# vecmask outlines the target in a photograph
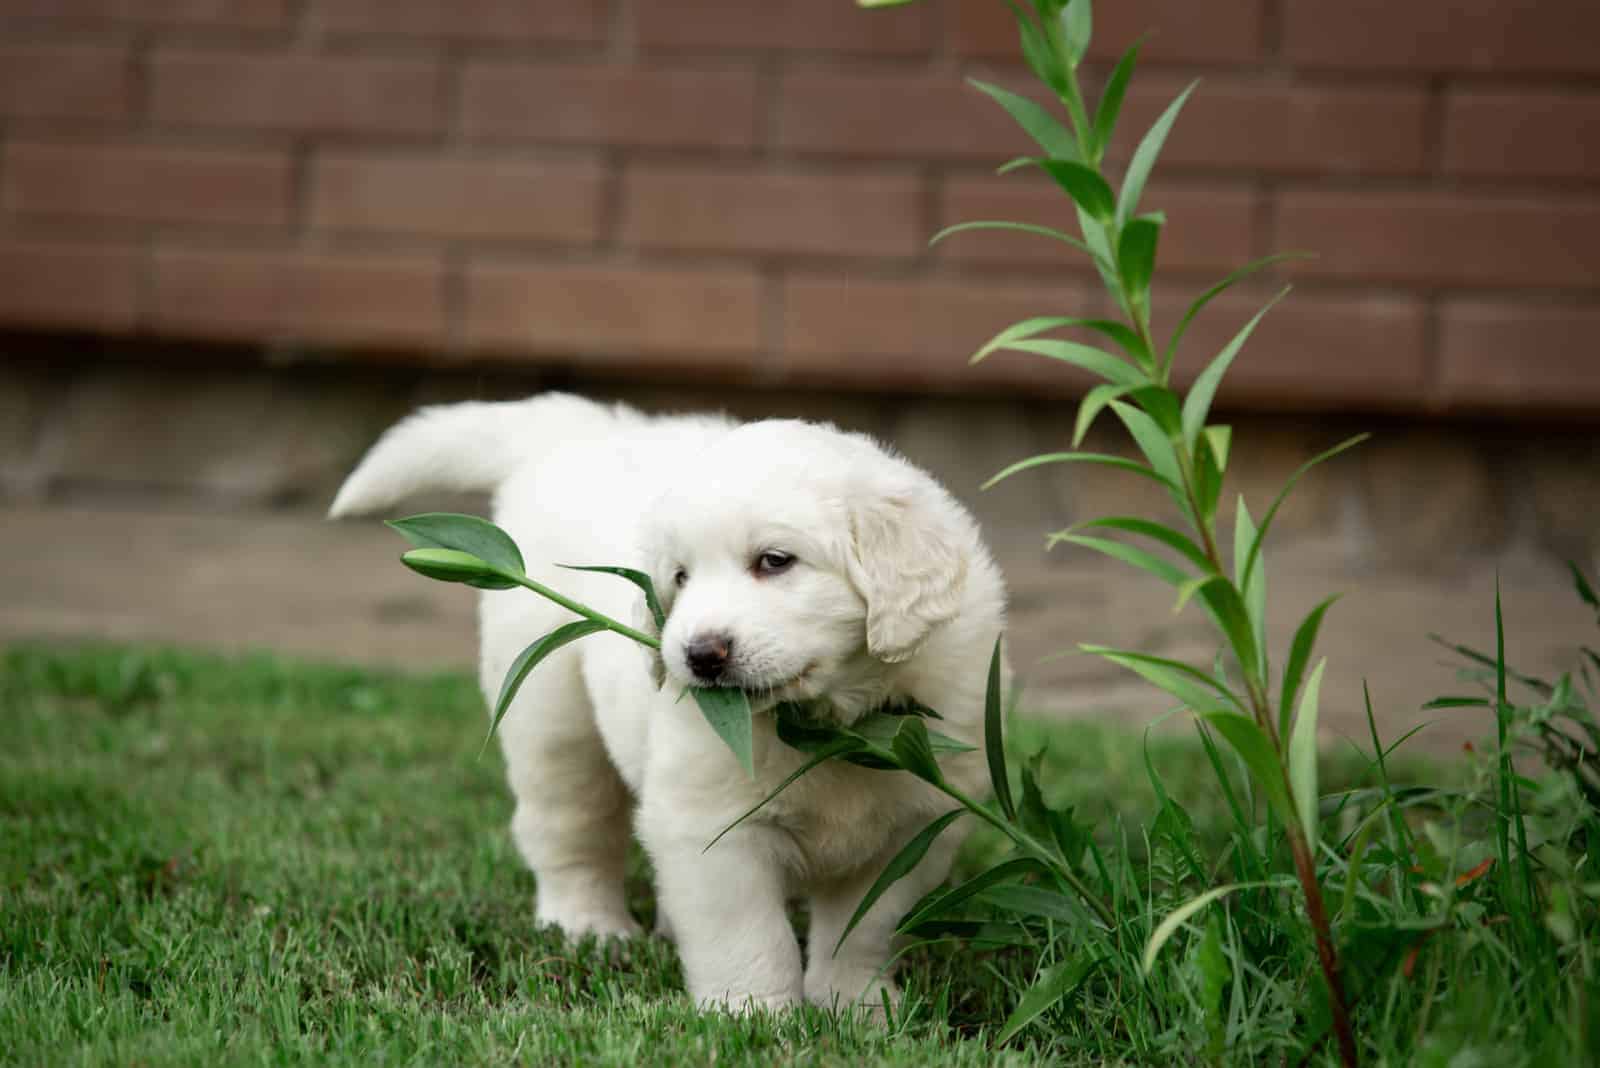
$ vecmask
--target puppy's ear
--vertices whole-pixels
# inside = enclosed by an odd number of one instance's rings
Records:
[[[645,597],[641,593],[634,601],[631,619],[631,624],[635,629],[660,639],[661,633],[652,614],[648,608]],[[640,646],[648,660],[651,679],[657,689],[661,688],[665,681],[665,664],[660,649],[647,646]],[[669,611],[668,602],[663,600],[664,611]]]
[[[955,525],[952,504],[930,489],[912,486],[887,495],[866,498],[851,508],[851,539],[846,561],[851,579],[867,602],[867,643],[870,654],[885,662],[901,662],[913,656],[932,629],[956,616],[967,579],[968,561],[963,539]]]

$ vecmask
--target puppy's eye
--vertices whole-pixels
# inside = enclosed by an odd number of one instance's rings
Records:
[[[782,573],[791,567],[797,559],[791,554],[777,550],[769,550],[762,553],[756,558],[754,570],[758,576],[770,576]]]
[[[686,569],[680,568],[675,573],[673,579],[675,586],[680,588],[684,586],[689,578]]]

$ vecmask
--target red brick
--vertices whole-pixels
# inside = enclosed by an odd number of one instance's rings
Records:
[[[793,152],[922,159],[929,157],[994,161],[1037,149],[998,106],[981,93],[956,80],[913,73],[899,76],[814,71],[790,73],[783,85],[778,128],[780,148]]]
[[[754,76],[747,72],[646,69],[563,63],[532,65],[477,61],[466,66],[462,95],[463,122],[467,136],[481,140],[539,140],[557,142],[747,149],[754,143],[756,120]]]
[[[1252,258],[1255,196],[1248,187],[1197,187],[1154,184],[1148,190],[1141,210],[1166,212],[1168,219],[1158,252],[1158,272],[1226,272]],[[940,200],[941,227],[970,220],[1007,220],[1040,223],[1078,236],[1078,223],[1070,201],[1052,184],[1020,174],[994,178],[951,179],[946,182]],[[1038,235],[980,231],[960,234],[941,242],[940,255],[953,261],[1005,263],[1093,270],[1086,256],[1060,243]]]
[[[1600,336],[1600,306],[1451,300],[1442,304],[1437,399],[1448,407],[1499,408],[1545,407],[1600,411],[1600,349],[1594,340]]]
[[[314,0],[309,14],[314,25],[331,34],[378,35],[516,42],[540,41],[598,43],[605,39],[609,14],[609,0],[387,0]]]
[[[1409,298],[1318,293],[1295,290],[1268,312],[1234,361],[1219,396],[1219,405],[1289,404],[1299,409],[1330,409],[1351,405],[1386,409],[1414,407],[1422,400],[1426,366],[1426,311],[1421,301]],[[1175,364],[1175,378],[1184,384],[1192,380],[1270,298],[1270,293],[1232,291],[1212,301],[1187,330]],[[1162,346],[1198,291],[1164,293],[1158,286],[1154,329]]]
[[[1149,34],[1139,53],[1142,61],[1230,64],[1255,62],[1261,51],[1264,0],[1209,0],[1201,4],[1191,0],[1121,0],[1096,5],[1094,33],[1089,58],[1112,61],[1142,36]],[[1016,20],[1005,6],[992,0],[960,0],[952,20],[954,48],[962,55],[996,58],[1021,58]]]
[[[290,165],[286,153],[264,150],[215,150],[128,145],[17,142],[8,147],[4,177],[4,201],[8,212],[22,216],[93,219],[134,223],[183,223],[281,227],[289,221]]]
[[[699,367],[748,368],[760,346],[761,281],[751,272],[678,269],[674,270],[598,265],[555,266],[478,262],[468,267],[465,334],[468,344],[481,349],[529,351],[548,355],[579,355],[589,361],[626,365],[643,359]]]
[[[721,49],[825,50],[868,53],[925,54],[931,50],[934,34],[934,14],[926,4],[885,11],[863,11],[851,0],[762,0],[761,4],[740,0],[679,0],[673,3],[643,3],[636,8],[640,43],[648,49],[714,50]]]
[[[438,129],[441,80],[438,65],[425,60],[354,57],[267,55],[249,53],[160,51],[151,60],[151,115],[156,122],[278,131],[356,134],[424,134]]]
[[[151,324],[159,332],[210,338],[258,340],[271,337],[339,344],[414,347],[440,344],[444,329],[440,266],[433,257],[162,250],[156,256]]]
[[[119,120],[127,117],[131,90],[131,67],[126,49],[85,45],[63,45],[25,44],[0,46],[0,116],[13,118],[88,120]]]
[[[1415,192],[1371,193],[1303,191],[1280,194],[1278,247],[1315,251],[1317,257],[1296,269],[1303,275],[1368,280],[1384,279],[1412,283],[1592,288],[1600,284],[1600,206],[1588,201],[1547,197],[1539,199]]]
[[[58,20],[62,22],[112,22],[206,28],[252,29],[272,29],[284,27],[288,22],[289,0],[0,0],[0,18],[39,20]]]
[[[1206,79],[1189,99],[1165,143],[1159,166],[1289,173],[1354,174],[1416,174],[1424,167],[1426,97],[1420,90],[1269,85],[1238,80]],[[1127,158],[1150,126],[1188,82],[1161,77],[1133,83],[1126,99],[1112,153],[1115,158]]]
[[[136,318],[139,253],[132,248],[110,245],[78,245],[11,240],[0,245],[0,320],[9,325],[43,326],[110,331],[131,329]]]
[[[1510,3],[1505,0],[1408,0],[1400,5],[1387,0],[1347,0],[1341,4],[1319,0],[1285,0],[1283,48],[1287,59],[1299,66],[1408,71],[1492,71],[1502,73],[1600,73],[1600,5],[1581,0]]]
[[[1448,98],[1444,129],[1443,168],[1451,174],[1496,178],[1539,177],[1570,179],[1600,179],[1600,92],[1582,92],[1457,89]]]
[[[318,158],[313,174],[312,225],[328,230],[388,232],[466,239],[590,242],[598,238],[605,177],[599,167],[583,163],[445,159],[411,155],[327,153]]]
[[[641,247],[832,256],[915,256],[925,239],[920,209],[920,183],[910,175],[800,174],[738,169],[640,165],[629,170],[625,185],[626,240]]]
[[[997,353],[975,368],[967,364],[972,353],[984,342],[1015,320],[1047,314],[1082,315],[1094,306],[1086,288],[1063,286],[1060,282],[1001,284],[968,282],[800,276],[787,279],[784,288],[784,373],[788,378],[808,383],[908,390],[1024,387],[1062,393],[1083,389],[1088,380],[1082,373],[1046,358],[1016,353]]]

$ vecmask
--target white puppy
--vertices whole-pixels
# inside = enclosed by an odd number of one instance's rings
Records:
[[[784,1007],[800,1001],[877,1004],[896,920],[947,874],[957,836],[945,834],[917,870],[883,896],[835,956],[833,946],[865,892],[904,843],[953,803],[910,775],[832,762],[809,774],[708,851],[706,844],[798,767],[805,756],[777,739],[770,710],[779,700],[808,700],[846,724],[893,698],[914,698],[944,716],[935,728],[978,749],[941,762],[950,781],[973,797],[987,790],[982,723],[987,662],[1004,618],[1004,585],[971,516],[925,473],[862,436],[793,420],[737,424],[713,417],[652,417],[566,395],[546,394],[516,403],[468,403],[425,409],[388,431],[344,484],[331,509],[332,516],[374,511],[424,489],[495,490],[494,518],[522,547],[530,576],[618,619],[649,619],[637,589],[614,576],[559,569],[556,563],[626,565],[650,573],[667,614],[658,664],[628,640],[605,631],[568,646],[532,672],[499,729],[517,805],[512,825],[517,845],[537,876],[537,919],[575,935],[626,936],[639,930],[625,908],[622,876],[631,820],[655,867],[659,907],[679,948],[691,994],[703,1005]],[[530,591],[485,592],[481,602],[481,681],[491,701],[518,652],[572,615]],[[747,775],[682,690],[712,683],[750,691],[755,709],[754,779]],[[805,966],[784,905],[797,896],[810,904],[809,960]]]

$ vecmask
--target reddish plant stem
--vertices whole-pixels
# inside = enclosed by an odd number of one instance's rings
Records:
[[[1319,961],[1328,991],[1332,1024],[1344,1068],[1357,1068],[1359,1059],[1333,939],[1311,849],[1303,828],[1293,821],[1284,821],[1298,880],[1304,894],[1306,912],[1317,947]],[[1293,800],[1294,792],[1283,757],[1282,745],[1263,685],[1256,677],[1251,666],[1241,665],[1253,718],[1266,734],[1277,758],[1287,796]],[[1184,478],[1184,490],[1196,525],[1202,537],[1205,552],[1217,574],[1226,574],[1210,525],[1201,513],[1190,469],[1192,460],[1185,451],[1180,458],[1180,469]]]
[[[1357,1068],[1358,1054],[1333,941],[1320,886],[1317,880],[1310,848],[1300,828],[1292,826],[1289,831],[1290,844],[1298,877],[1305,895],[1307,915],[1314,932],[1322,972],[1329,991],[1330,1013],[1342,1064],[1348,1068]]]

